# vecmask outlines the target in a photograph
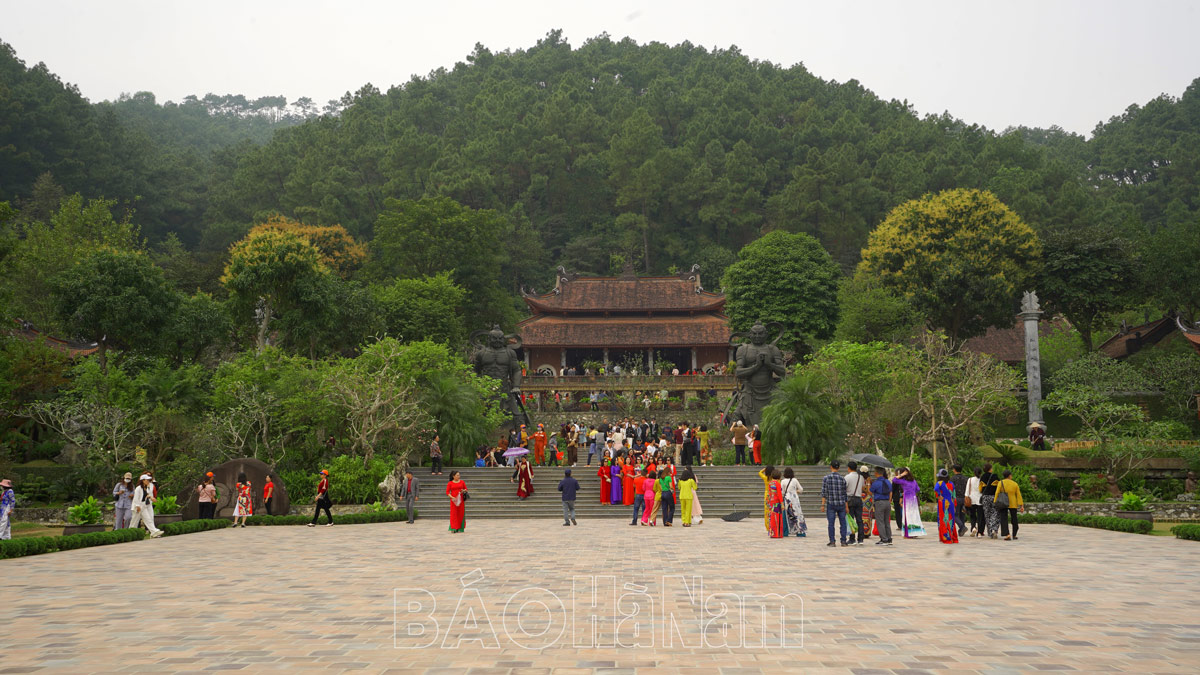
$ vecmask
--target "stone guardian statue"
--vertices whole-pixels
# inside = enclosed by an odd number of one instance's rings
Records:
[[[506,335],[496,324],[490,331],[480,330],[474,331],[470,336],[470,341],[475,347],[471,360],[476,373],[498,380],[501,384],[501,391],[504,395],[502,406],[510,415],[514,424],[531,424],[520,398],[520,387],[522,379],[521,363],[515,350],[523,344],[519,335],[511,334]]]
[[[765,326],[760,320],[747,332],[735,333],[730,342],[735,345],[737,340],[748,340],[737,345],[735,355],[736,368],[735,374],[739,382],[738,404],[732,419],[741,419],[748,427],[760,423],[763,408],[767,405],[779,379],[785,376],[786,371],[781,350],[775,345],[783,332],[782,325],[774,322]],[[776,336],[768,342],[772,329]]]

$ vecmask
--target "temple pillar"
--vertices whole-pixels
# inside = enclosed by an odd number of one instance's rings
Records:
[[[690,349],[691,365],[691,369],[694,373],[697,367],[697,350],[694,346]]]
[[[606,346],[603,350],[603,363],[607,372],[609,364],[609,350]]]
[[[648,366],[647,373],[649,375],[654,375],[654,361],[653,348],[649,348],[646,350],[647,356],[647,362]]]
[[[1026,292],[1023,297],[1019,317],[1024,321],[1024,340],[1027,383],[1027,401],[1028,427],[1032,427],[1035,422],[1045,427],[1041,409],[1041,392],[1039,338],[1039,320],[1042,313],[1035,292]]]
[[[560,349],[560,366],[565,375],[565,370],[567,366],[567,351],[565,347]]]

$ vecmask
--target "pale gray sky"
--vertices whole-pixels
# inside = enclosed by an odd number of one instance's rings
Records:
[[[661,1],[568,1],[442,2],[279,0],[107,0],[103,1],[3,0],[1,35],[29,65],[40,61],[95,101],[143,90],[153,91],[161,101],[207,92],[311,97],[321,104],[369,81],[382,89],[463,59],[478,41],[494,51],[529,48],[550,29],[561,28],[573,47],[600,33],[675,44],[685,40],[707,47],[736,45],[749,57],[787,65],[802,61],[816,76],[842,81],[854,78],[883,98],[907,99],[921,114],[943,112],[999,130],[1010,125],[1058,126],[1087,135],[1095,124],[1162,93],[1178,96],[1200,72],[1200,3],[1183,0],[1029,0],[981,2],[904,0],[836,2]]]

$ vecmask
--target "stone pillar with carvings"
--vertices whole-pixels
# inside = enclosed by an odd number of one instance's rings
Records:
[[[1022,299],[1020,316],[1024,324],[1024,339],[1027,386],[1028,423],[1026,428],[1031,428],[1035,422],[1045,427],[1041,407],[1042,392],[1040,370],[1039,335],[1039,322],[1042,312],[1035,292],[1026,291]]]

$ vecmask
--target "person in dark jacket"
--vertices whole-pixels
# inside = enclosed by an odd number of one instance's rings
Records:
[[[579,486],[579,482],[571,474],[571,468],[565,469],[565,477],[559,482],[558,489],[562,494],[562,498],[564,522],[564,526],[577,525],[575,514],[575,503]]]
[[[893,511],[898,526],[902,525],[901,520],[903,512],[902,507],[903,487],[894,481],[890,481],[891,487],[891,496]]]
[[[962,473],[962,465],[957,463],[953,465],[953,475],[949,476],[949,481],[953,486],[955,497],[955,513],[958,526],[958,534],[961,538],[965,533],[967,528],[966,522],[965,501],[966,489],[968,477]]]
[[[887,470],[882,467],[876,467],[876,478],[870,483],[870,490],[874,511],[874,516],[879,532],[879,540],[876,545],[892,546],[892,540],[890,516],[891,499],[893,494],[893,487],[887,476]]]

